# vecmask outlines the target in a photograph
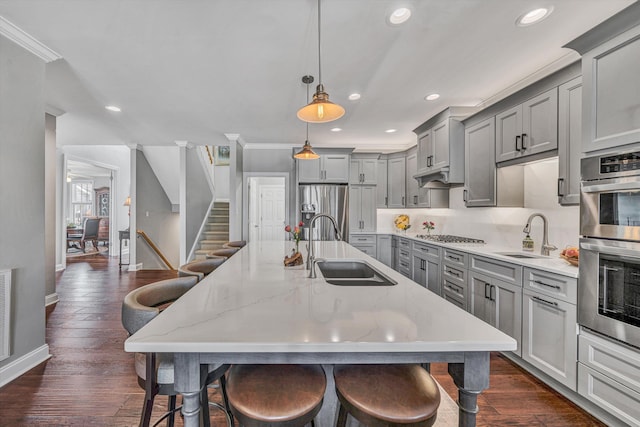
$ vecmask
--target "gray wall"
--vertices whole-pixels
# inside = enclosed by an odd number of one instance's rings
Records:
[[[187,205],[184,211],[184,215],[186,215],[186,250],[188,255],[198,235],[198,232],[204,220],[209,214],[209,207],[213,198],[213,195],[209,186],[208,181],[196,148],[186,148],[186,199]]]
[[[11,354],[10,358],[0,362],[0,369],[16,359],[33,351],[45,344],[45,165],[45,135],[44,88],[45,62],[0,35],[0,200],[3,206],[0,210],[0,269],[12,268]]]
[[[179,214],[172,212],[172,206],[170,201],[152,169],[142,151],[136,150],[136,156],[136,216],[136,228],[145,232],[175,268],[179,267]],[[136,263],[142,263],[142,269],[163,269],[167,268],[161,260],[140,236],[136,242]]]

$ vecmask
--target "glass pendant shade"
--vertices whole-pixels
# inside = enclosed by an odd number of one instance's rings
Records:
[[[294,155],[294,158],[303,160],[307,160],[318,159],[319,157],[320,156],[313,151],[311,146],[307,140],[304,145],[300,151]]]
[[[329,100],[329,95],[325,92],[322,84],[319,84],[313,97],[312,102],[301,108],[297,113],[297,117],[302,121],[314,123],[321,123],[330,122],[338,119],[345,114],[345,109],[341,106],[330,101]]]

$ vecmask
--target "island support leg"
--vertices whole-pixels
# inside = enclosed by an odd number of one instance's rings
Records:
[[[199,355],[196,353],[176,353],[174,356],[174,368],[175,390],[183,396],[182,413],[184,421],[184,427],[200,427],[200,370]]]
[[[448,371],[459,390],[458,402],[459,410],[459,427],[476,427],[476,414],[478,413],[477,398],[480,393],[489,386],[490,360],[490,352],[474,352],[472,353],[465,353],[464,363],[449,363],[448,367]]]

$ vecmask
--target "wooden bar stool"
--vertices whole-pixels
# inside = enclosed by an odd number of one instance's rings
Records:
[[[244,240],[240,240],[242,241],[230,241],[224,244],[223,243],[223,248],[241,248],[245,247],[247,242]]]
[[[232,414],[236,417],[240,424],[246,427],[262,427],[266,426],[285,427],[300,427],[312,422],[322,406],[326,383],[326,376],[321,366],[317,365],[233,365],[227,375],[226,388],[228,401]]]
[[[404,426],[417,427],[429,427],[435,423],[440,402],[440,392],[437,384],[428,372],[418,365],[340,365],[334,367],[335,386],[340,405],[337,427],[345,427],[348,413],[362,423],[370,427]]]
[[[240,250],[240,248],[221,248],[223,249],[218,249],[211,252],[207,255],[221,256],[222,257],[229,258],[234,255],[234,254]]]

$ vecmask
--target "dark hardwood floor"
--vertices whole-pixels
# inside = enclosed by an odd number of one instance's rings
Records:
[[[160,271],[119,272],[117,259],[98,254],[70,260],[66,270],[57,275],[57,291],[61,301],[47,313],[46,341],[50,345],[51,359],[0,389],[0,426],[137,426],[142,405],[143,393],[137,383],[133,365],[133,355],[124,352],[123,345],[127,335],[120,322],[121,301],[130,290],[151,282],[176,276],[176,272]],[[491,357],[491,387],[479,396],[478,426],[604,426],[570,402],[498,354]],[[445,364],[432,364],[432,373],[452,397],[456,398],[456,389],[447,373]],[[154,419],[165,410],[166,398],[158,397],[154,411]],[[212,410],[212,425],[225,425],[224,419],[217,411]],[[212,400],[218,400],[216,393],[212,391]],[[178,416],[177,425],[182,425]]]

